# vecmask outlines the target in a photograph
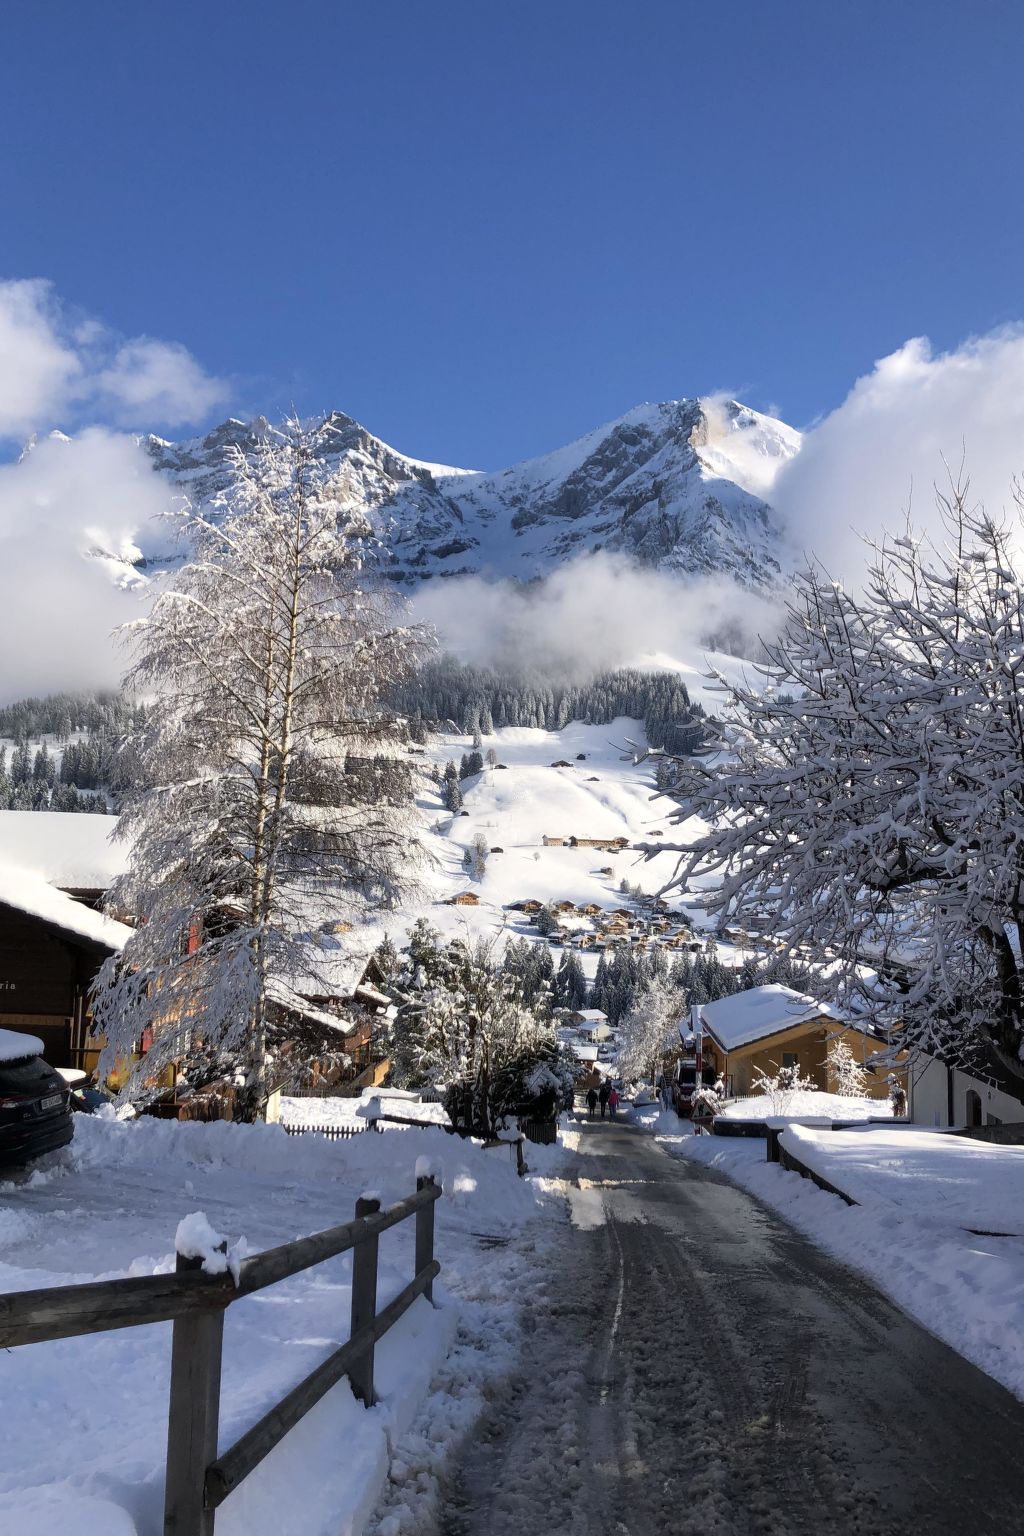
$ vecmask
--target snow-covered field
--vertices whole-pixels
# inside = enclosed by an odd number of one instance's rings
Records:
[[[816,1133],[807,1128],[786,1130],[795,1153],[844,1189],[851,1178],[857,1185],[849,1191],[866,1202],[852,1208],[799,1175],[767,1162],[765,1141],[696,1135],[670,1111],[634,1110],[633,1119],[655,1135],[671,1154],[717,1169],[758,1196],[823,1248],[865,1275],[922,1324],[1024,1400],[1024,1236],[988,1237],[965,1231],[962,1220],[970,1213],[971,1225],[1006,1231],[1024,1231],[1020,1218],[1024,1173],[1024,1149],[996,1147],[902,1127]]]
[[[436,1207],[436,1252],[442,1267],[435,1308],[419,1299],[377,1349],[378,1406],[365,1410],[342,1380],[221,1508],[216,1525],[225,1536],[335,1536],[362,1528],[387,1477],[391,1448],[407,1432],[453,1340],[484,1369],[507,1368],[514,1357],[519,1298],[528,1294],[540,1256],[559,1236],[566,1209],[554,1177],[569,1156],[564,1147],[530,1149],[534,1177],[518,1180],[511,1154],[450,1138],[439,1130],[394,1130],[332,1143],[316,1136],[289,1137],[278,1127],[79,1118],[73,1145],[28,1176],[0,1185],[0,1290],[11,1291],[173,1269],[175,1230],[183,1216],[202,1210],[217,1231],[255,1251],[350,1219],[358,1193],[372,1187],[388,1204],[413,1190],[416,1160],[424,1155],[441,1164],[444,1198]],[[171,1325],[162,1324],[9,1350],[0,1355],[0,1395],[19,1412],[7,1414],[0,1449],[0,1531],[38,1536],[158,1535],[161,1525]],[[351,1255],[344,1255],[232,1305],[226,1315],[220,1446],[225,1448],[349,1334]],[[397,1293],[413,1274],[412,1223],[404,1223],[380,1239],[379,1303]],[[468,1424],[475,1402],[463,1393],[460,1406]]]
[[[417,800],[428,863],[423,873],[424,897],[387,925],[397,944],[420,911],[445,934],[469,933],[489,939],[537,935],[524,915],[505,910],[515,900],[571,901],[577,906],[594,903],[609,911],[623,904],[619,886],[623,880],[655,893],[676,870],[677,854],[667,851],[647,860],[635,848],[639,843],[678,842],[700,828],[695,821],[679,828],[668,823],[674,802],[654,792],[651,764],[635,765],[629,749],[646,745],[642,722],[624,717],[597,727],[574,722],[558,732],[519,727],[503,727],[484,739],[484,751],[493,748],[503,768],[486,766],[482,773],[462,782],[465,814],[452,815],[443,806],[439,790],[427,779]],[[459,760],[472,746],[466,736],[441,736],[418,759],[425,766]],[[631,847],[620,852],[543,845],[544,836],[626,838]],[[698,879],[684,896],[673,896],[669,905],[695,929],[707,928]],[[491,849],[481,880],[475,880],[463,866],[463,855],[479,833]],[[725,963],[740,963],[750,951],[721,942],[718,953]],[[452,895],[469,890],[479,897],[479,906],[445,906]],[[597,953],[586,950],[580,960],[589,974],[596,967]],[[569,767],[551,766],[562,759]]]

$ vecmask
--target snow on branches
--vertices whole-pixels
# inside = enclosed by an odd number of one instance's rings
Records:
[[[763,682],[722,685],[731,696],[717,756],[680,762],[678,823],[699,815],[706,825],[685,843],[675,884],[700,871],[718,877],[711,910],[770,930],[823,969],[822,984],[849,1006],[895,1022],[901,1045],[967,1053],[980,1038],[1016,1059],[1022,1039],[1021,959],[1024,937],[1024,616],[1019,529],[968,509],[966,482],[940,499],[947,535],[942,548],[905,535],[877,547],[862,596],[847,592],[816,567],[797,578],[782,635],[767,646]]]
[[[393,749],[397,728],[383,701],[425,648],[425,634],[407,625],[395,596],[370,586],[362,574],[362,548],[370,530],[352,508],[344,480],[318,461],[320,438],[292,422],[268,437],[253,462],[234,452],[232,485],[210,517],[190,510],[182,518],[190,556],[161,589],[146,618],[128,630],[135,655],[125,683],[142,696],[156,696],[139,747],[144,787],[130,799],[118,830],[131,844],[130,869],[110,890],[110,905],[139,921],[122,957],[104,965],[92,1002],[97,1026],[107,1038],[107,1059],[130,1057],[144,1031],[154,1043],[134,1075],[149,1078],[199,1045],[234,1058],[256,1109],[265,1096],[268,1022],[275,990],[287,989],[311,971],[310,931],[366,904],[394,904],[410,862],[409,788]]]
[[[672,1045],[678,1046],[678,1023],[685,1010],[683,997],[676,985],[666,977],[654,976],[639,991],[632,1006],[623,1019],[620,1027],[619,1066],[624,1079],[628,1081],[645,1079],[653,1083],[657,1080],[663,1056]]]

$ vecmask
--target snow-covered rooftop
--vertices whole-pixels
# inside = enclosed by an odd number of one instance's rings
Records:
[[[114,952],[121,951],[132,931],[129,927],[93,910],[56,888],[34,871],[21,869],[7,863],[0,863],[0,903],[52,924],[70,934]],[[89,815],[71,816],[72,820],[90,820]],[[28,813],[44,820],[46,813]]]
[[[2,810],[0,814],[0,869],[9,864],[35,873],[52,885],[66,889],[105,890],[126,865],[129,844],[111,840],[119,818],[110,815]]]
[[[839,1022],[839,1016],[827,1005],[785,986],[774,983],[748,989],[702,1006],[700,1011],[704,1026],[724,1050],[729,1051],[792,1028],[797,1025],[824,1016]]]

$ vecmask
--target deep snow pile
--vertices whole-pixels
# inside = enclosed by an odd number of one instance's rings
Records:
[[[360,1529],[388,1472],[389,1449],[410,1423],[458,1328],[463,1308],[488,1307],[497,1351],[512,1348],[517,1293],[529,1282],[537,1252],[558,1236],[564,1206],[548,1180],[516,1178],[512,1155],[427,1130],[400,1130],[333,1143],[314,1136],[288,1137],[280,1127],[80,1118],[71,1147],[25,1179],[0,1184],[0,1292],[174,1269],[175,1233],[183,1219],[201,1211],[215,1230],[255,1251],[351,1219],[357,1195],[372,1186],[387,1205],[412,1191],[419,1158],[441,1167],[444,1198],[436,1208],[437,1308],[419,1299],[377,1349],[378,1406],[367,1412],[342,1380],[223,1506],[216,1523],[223,1536],[331,1536]],[[158,1536],[161,1526],[171,1325],[163,1324],[15,1349],[0,1355],[0,1394],[20,1410],[6,1419],[0,1459],[0,1529],[69,1536],[69,1506],[83,1523],[94,1499],[122,1508],[138,1536]],[[351,1255],[344,1255],[232,1305],[226,1314],[220,1443],[223,1450],[349,1334]],[[378,1301],[383,1306],[413,1275],[413,1223],[404,1223],[381,1238]],[[565,1154],[557,1147],[530,1161],[555,1167]],[[94,1510],[94,1528],[113,1531],[115,1526]]]
[[[800,1090],[783,1095],[776,1105],[768,1095],[756,1095],[743,1099],[727,1101],[719,1113],[725,1118],[761,1120],[770,1117],[819,1117],[837,1121],[863,1120],[891,1117],[891,1108],[888,1100],[865,1097],[851,1097],[811,1090]]]
[[[1020,1166],[1024,1166],[1024,1150],[968,1144],[983,1153],[963,1152],[961,1139],[931,1135],[932,1143],[951,1143],[947,1150],[913,1148],[921,1131],[895,1126],[836,1133],[786,1130],[785,1137],[802,1136],[800,1156],[804,1155],[807,1140],[855,1142],[861,1193],[873,1187],[870,1203],[851,1207],[798,1174],[768,1163],[763,1140],[693,1135],[691,1126],[670,1112],[651,1110],[634,1115],[675,1155],[714,1167],[751,1191],[824,1249],[866,1275],[913,1317],[1024,1400],[1024,1237],[986,1237],[965,1231],[958,1221],[965,1210],[959,1179],[966,1163],[973,1163],[972,1175],[986,1170],[972,1188],[980,1196],[982,1182],[988,1183],[1006,1216],[1006,1197],[1020,1209]],[[997,1156],[1008,1151],[1016,1154],[1012,1165]],[[1003,1176],[994,1172],[1000,1163],[1014,1171]],[[984,1207],[987,1218],[997,1214],[990,1201]],[[1005,1231],[1021,1230],[1019,1215]]]
[[[796,1158],[861,1204],[882,1211],[890,1208],[920,1224],[953,1225],[977,1231],[1024,1236],[1024,1147],[999,1145],[910,1126],[824,1133],[795,1125],[784,1133],[783,1144]]]

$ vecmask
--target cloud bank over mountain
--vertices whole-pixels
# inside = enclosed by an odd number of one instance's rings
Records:
[[[0,464],[0,700],[61,687],[115,686],[123,664],[111,641],[111,631],[138,611],[125,597],[127,562],[137,557],[142,530],[153,543],[152,523],[174,499],[171,488],[153,474],[150,460],[128,428],[199,423],[225,402],[228,384],[210,376],[181,344],[145,337],[123,338],[95,319],[73,312],[44,280],[0,281],[0,444],[15,453],[29,440],[20,457]]]
[[[1013,479],[1024,470],[1024,325],[973,338],[949,352],[936,352],[923,337],[908,341],[855,382],[844,402],[803,434],[718,397],[643,406],[557,452],[491,475],[460,475],[404,457],[345,416],[332,417],[332,441],[354,497],[377,509],[394,551],[391,572],[413,592],[415,611],[435,624],[445,646],[480,663],[573,672],[635,661],[650,652],[697,661],[706,644],[752,649],[776,625],[786,572],[812,553],[847,583],[859,581],[866,555],[860,535],[898,528],[908,507],[917,526],[937,532],[932,486],[965,459],[974,499],[993,512],[1012,506]],[[156,523],[185,485],[193,495],[222,478],[224,445],[250,436],[248,424],[231,421],[204,439],[143,447],[135,434],[207,423],[231,392],[176,341],[123,336],[69,306],[42,279],[0,283],[0,700],[60,687],[115,685],[124,661],[109,639],[115,626],[135,616],[147,577],[130,563],[164,548]]]

